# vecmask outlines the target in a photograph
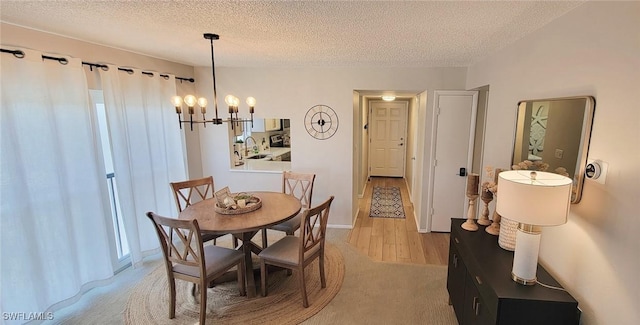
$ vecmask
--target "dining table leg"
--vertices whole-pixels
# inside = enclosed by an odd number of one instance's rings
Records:
[[[247,232],[243,233],[241,238],[242,242],[242,250],[244,254],[245,262],[245,273],[246,283],[247,297],[252,298],[256,296],[256,284],[254,274],[254,268],[253,263],[252,254],[259,254],[261,249],[257,245],[252,242],[252,239],[258,231],[254,231],[252,232]]]

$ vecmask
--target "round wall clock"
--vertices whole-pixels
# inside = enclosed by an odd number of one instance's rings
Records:
[[[322,140],[332,137],[337,131],[339,122],[336,112],[328,106],[324,105],[317,105],[310,108],[306,113],[304,122],[305,124],[305,128],[312,137]]]

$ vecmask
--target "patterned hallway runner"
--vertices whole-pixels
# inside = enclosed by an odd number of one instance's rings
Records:
[[[371,203],[370,212],[370,217],[391,218],[405,218],[405,216],[399,187],[374,187]]]

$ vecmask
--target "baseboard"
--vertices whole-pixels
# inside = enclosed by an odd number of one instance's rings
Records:
[[[359,199],[363,199],[364,197],[365,192],[366,194],[366,190],[369,184],[369,178],[368,178],[364,185],[364,188],[362,189],[362,193],[358,193],[358,197]]]
[[[331,224],[327,224],[327,228],[342,229],[353,229],[353,226],[351,225],[341,225]]]

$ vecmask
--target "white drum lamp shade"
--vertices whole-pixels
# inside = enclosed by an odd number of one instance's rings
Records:
[[[566,223],[570,205],[572,180],[567,177],[553,173],[524,170],[502,171],[498,179],[498,185],[499,193],[496,206],[496,210],[501,216],[519,222],[516,240],[512,277],[516,282],[527,285],[535,284],[540,236],[540,232],[533,226],[554,226]]]

